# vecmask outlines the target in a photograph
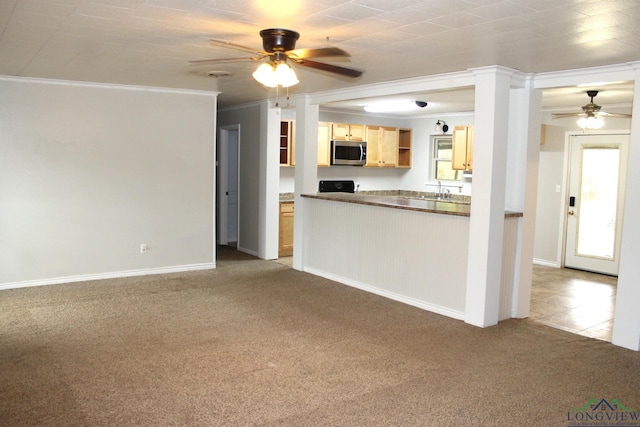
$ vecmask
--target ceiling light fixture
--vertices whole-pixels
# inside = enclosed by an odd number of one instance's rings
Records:
[[[281,86],[285,88],[298,84],[299,81],[295,72],[284,60],[278,60],[262,63],[253,74],[254,79],[266,87],[274,87]]]
[[[599,129],[603,127],[605,123],[603,118],[601,116],[592,113],[585,116],[577,120],[577,125],[583,129]]]

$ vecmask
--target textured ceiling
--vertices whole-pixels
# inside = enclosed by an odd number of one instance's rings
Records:
[[[209,44],[208,39],[220,39],[261,50],[260,29],[273,27],[288,28],[302,33],[296,47],[338,46],[352,54],[349,62],[331,62],[365,71],[363,76],[355,80],[334,77],[323,72],[297,68],[301,83],[292,89],[292,93],[305,93],[434,74],[490,65],[499,65],[527,72],[542,72],[621,63],[640,60],[640,2],[636,0],[320,0],[313,1],[277,0],[0,0],[0,74],[57,79],[220,91],[220,106],[227,106],[271,97],[275,94],[259,85],[251,78],[256,62],[190,66],[188,60],[247,56],[244,52]],[[227,71],[231,76],[216,78],[206,76],[211,71]]]

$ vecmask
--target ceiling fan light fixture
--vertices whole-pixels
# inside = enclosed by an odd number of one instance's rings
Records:
[[[275,71],[273,67],[270,63],[262,63],[256,70],[253,74],[254,79],[263,85],[267,87],[276,87],[278,83],[277,82],[276,75]]]
[[[295,72],[287,63],[281,62],[276,66],[275,71],[276,80],[279,85],[286,88],[300,83]]]
[[[582,117],[577,120],[577,124],[583,129],[599,129],[603,127],[605,123],[603,118],[599,116],[592,115],[587,117]]]
[[[295,72],[286,62],[278,62],[276,65],[271,62],[267,62],[260,65],[253,74],[254,79],[266,87],[274,88],[279,85],[286,88],[299,83],[299,81]]]

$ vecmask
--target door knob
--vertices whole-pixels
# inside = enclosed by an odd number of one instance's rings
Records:
[[[568,213],[568,215],[573,215],[576,213],[572,210],[569,210]]]

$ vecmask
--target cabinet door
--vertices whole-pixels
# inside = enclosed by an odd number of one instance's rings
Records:
[[[349,125],[349,134],[348,136],[349,140],[354,141],[364,141],[365,135],[365,126],[363,125],[355,125],[351,124],[353,125]]]
[[[294,206],[293,202],[282,202],[280,205],[279,246],[278,256],[289,256],[293,254],[293,245],[294,213]]]
[[[295,166],[295,121],[290,121],[289,124],[289,165],[291,166]]]
[[[318,157],[317,162],[318,166],[330,166],[330,124],[325,122],[320,122],[318,130]]]
[[[365,134],[366,134],[367,150],[366,162],[366,166],[373,167],[378,167],[381,160],[380,155],[379,147],[381,139],[380,134],[381,130],[379,126],[367,126]]]
[[[398,147],[398,137],[399,133],[397,128],[393,128],[381,127],[381,146],[380,150],[382,154],[380,164],[381,167],[397,167]]]
[[[348,124],[338,123],[333,123],[332,126],[331,139],[336,140],[364,141],[365,133],[365,126],[363,125]]]
[[[469,126],[467,130],[467,138],[466,153],[467,163],[466,170],[473,171],[473,159],[474,137],[474,126]]]
[[[331,139],[334,140],[347,140],[349,135],[349,125],[340,123],[333,123],[331,127],[332,128],[331,133]]]
[[[472,170],[473,139],[472,128],[468,126],[455,126],[452,135],[452,169],[457,170]]]

